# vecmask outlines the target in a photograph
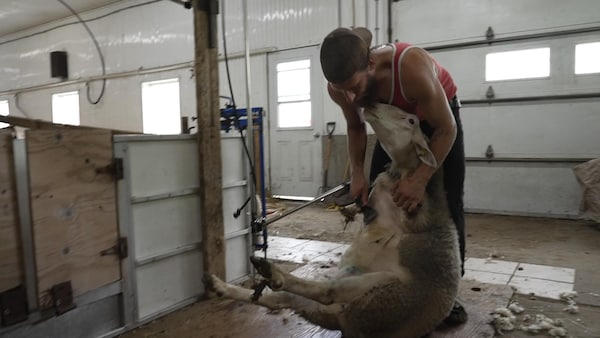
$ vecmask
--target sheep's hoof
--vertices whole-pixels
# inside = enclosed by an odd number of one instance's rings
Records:
[[[250,259],[253,265],[256,269],[260,275],[267,279],[271,279],[272,277],[272,272],[271,265],[267,260],[263,258],[255,257],[251,256]]]
[[[206,289],[215,293],[218,297],[222,297],[225,295],[226,291],[226,286],[225,282],[224,282],[214,275],[210,275],[205,273],[203,277],[203,282],[205,286]]]
[[[455,299],[455,303],[453,307],[448,316],[444,319],[444,323],[449,326],[456,326],[461,325],[467,322],[468,318],[468,315],[464,307],[456,300]]]
[[[283,277],[278,271],[276,267],[274,266],[266,259],[252,256],[250,259],[253,265],[256,269],[258,273],[266,279],[269,286],[272,290],[277,290],[283,288]]]

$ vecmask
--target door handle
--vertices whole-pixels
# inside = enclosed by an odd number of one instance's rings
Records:
[[[319,132],[316,132],[313,134],[314,138],[319,138],[321,136]]]

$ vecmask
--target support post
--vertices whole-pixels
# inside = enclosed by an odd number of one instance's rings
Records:
[[[218,12],[218,0],[195,0],[193,8],[194,16],[195,56],[195,67],[197,114],[197,131],[199,167],[200,221],[202,240],[203,268],[204,273],[213,274],[225,280],[225,247],[222,190],[222,173],[219,98],[216,16]]]

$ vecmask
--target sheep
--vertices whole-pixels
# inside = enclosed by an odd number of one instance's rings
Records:
[[[417,117],[390,105],[379,104],[363,113],[367,120],[378,134],[380,141],[392,159],[391,167],[376,178],[367,204],[376,211],[377,216],[357,234],[349,248],[342,257],[337,277],[331,280],[316,281],[299,278],[283,271],[266,259],[251,257],[252,263],[274,292],[263,295],[257,299],[251,300],[253,294],[252,290],[225,283],[214,275],[205,276],[206,287],[220,296],[254,303],[274,310],[288,308],[293,310],[311,323],[333,330],[341,330],[345,337],[420,337],[434,330],[450,312],[458,291],[460,276],[460,260],[456,230],[447,207],[441,168],[435,173],[427,187],[423,203],[416,213],[409,215],[393,202],[390,190],[394,180],[412,173],[421,161],[435,165],[435,160],[419,127]],[[391,126],[395,131],[389,138],[381,137],[377,131]]]

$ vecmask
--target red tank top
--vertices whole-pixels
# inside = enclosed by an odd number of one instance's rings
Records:
[[[417,102],[408,100],[404,94],[400,81],[401,70],[400,65],[406,51],[413,47],[407,43],[396,43],[391,45],[394,49],[394,53],[392,65],[392,96],[389,103],[398,107],[409,113],[416,114],[419,119],[423,120],[423,114],[417,108]],[[457,91],[457,87],[448,71],[439,64],[435,59],[431,58],[435,68],[434,70],[445,92],[447,99],[449,100],[455,96]]]

